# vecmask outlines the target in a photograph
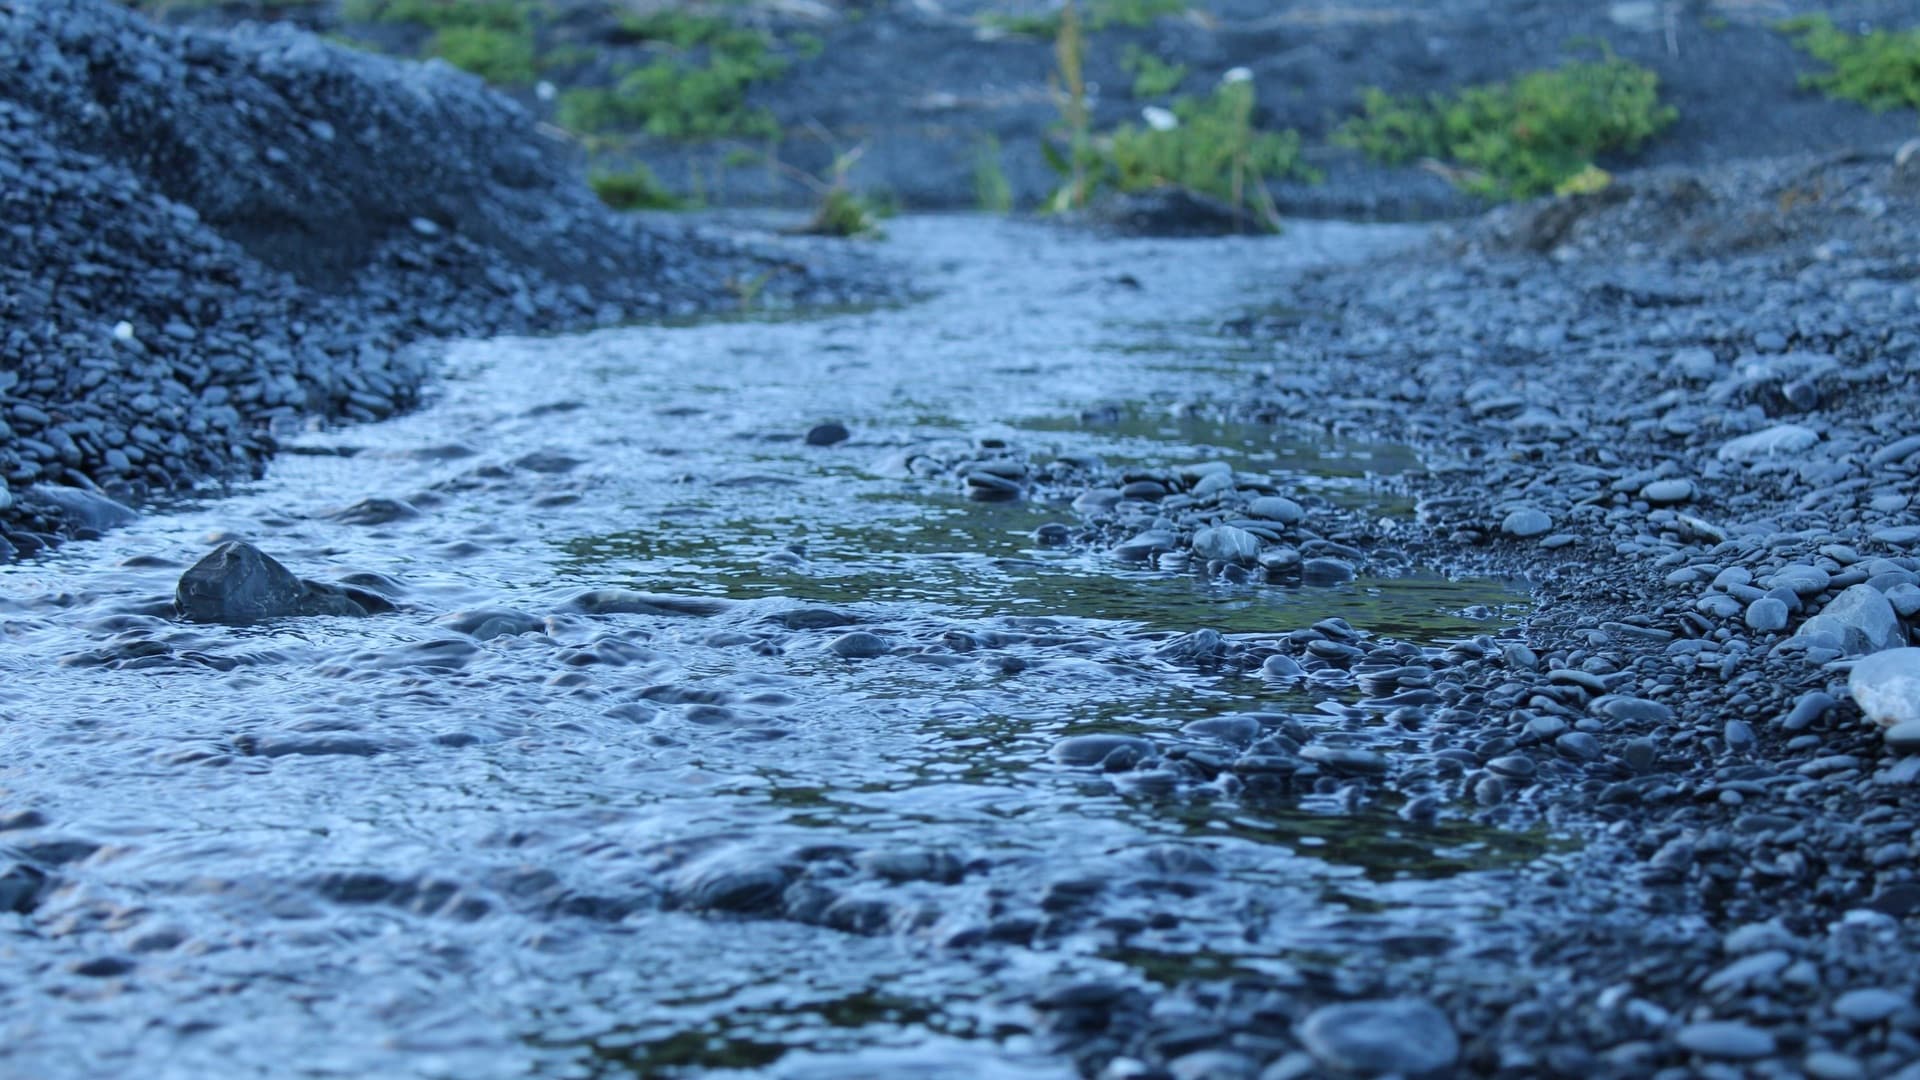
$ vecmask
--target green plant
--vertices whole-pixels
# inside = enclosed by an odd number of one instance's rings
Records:
[[[1826,16],[1808,16],[1781,23],[1779,28],[1793,37],[1797,47],[1827,64],[1831,70],[1802,77],[1801,86],[1821,91],[1830,98],[1852,101],[1879,112],[1899,108],[1920,108],[1920,26],[1902,31],[1879,30],[1857,35],[1837,28]]]
[[[1088,22],[1093,30],[1101,30],[1116,26],[1144,28],[1160,17],[1182,15],[1189,9],[1186,0],[1090,0]]]
[[[890,207],[851,188],[848,181],[853,167],[864,154],[865,147],[861,146],[850,152],[838,154],[833,162],[830,180],[822,182],[812,176],[803,178],[820,193],[820,201],[810,222],[799,231],[805,234],[848,238],[885,236],[878,223],[881,218],[890,215]]]
[[[342,19],[349,22],[417,23],[434,29],[484,27],[504,31],[527,31],[530,27],[530,13],[526,4],[518,0],[346,0],[342,7]]]
[[[1237,209],[1251,209],[1265,224],[1277,228],[1278,214],[1265,185],[1268,180],[1290,178],[1317,180],[1319,175],[1302,161],[1299,135],[1293,131],[1264,131],[1254,127],[1255,91],[1251,79],[1225,81],[1207,98],[1184,97],[1174,104],[1175,126],[1122,126],[1097,143],[1106,182],[1125,193],[1173,185],[1224,200]]]
[[[624,30],[638,39],[655,43],[673,52],[625,72],[612,88],[580,88],[562,94],[557,113],[563,127],[590,134],[617,128],[638,128],[657,137],[689,140],[728,137],[778,137],[779,125],[768,109],[747,104],[746,94],[753,83],[780,76],[788,62],[773,54],[770,39],[757,31],[736,27],[722,19],[670,12],[647,16],[629,16],[621,21]]]
[[[1092,146],[1090,108],[1084,71],[1085,44],[1074,0],[1067,0],[1061,11],[1054,47],[1056,71],[1049,79],[1049,88],[1060,116],[1051,133],[1065,143],[1064,150],[1051,139],[1041,144],[1048,162],[1066,180],[1049,200],[1048,209],[1058,212],[1083,207],[1092,194],[1090,177],[1097,158]]]
[[[825,52],[825,41],[819,35],[804,32],[790,35],[788,43],[802,60],[811,60],[819,58]]]
[[[605,205],[617,210],[661,209],[668,210],[681,209],[685,204],[667,188],[645,164],[635,163],[623,171],[597,171],[589,174],[589,184]]]
[[[1010,34],[1037,37],[1054,37],[1060,28],[1060,16],[1056,13],[1013,14],[990,12],[980,16],[979,21],[982,26]]]
[[[1170,95],[1177,90],[1188,74],[1186,65],[1171,64],[1135,45],[1129,45],[1122,56],[1122,68],[1133,76],[1132,95],[1137,100],[1152,100]]]
[[[519,85],[532,82],[535,76],[535,58],[532,38],[524,33],[499,30],[485,26],[454,26],[435,31],[425,48],[429,55],[436,56],[491,83],[502,85]]]
[[[1084,27],[1096,31],[1117,27],[1144,28],[1160,17],[1184,14],[1188,9],[1187,0],[1088,0]],[[981,25],[1006,33],[1037,37],[1057,37],[1067,8],[1075,6],[1073,0],[1068,0],[1059,11],[1021,14],[987,13],[978,18]]]
[[[998,139],[991,135],[986,135],[976,145],[974,167],[974,189],[979,209],[992,213],[1005,214],[1013,209],[1013,193],[1002,163],[1002,151]]]
[[[1514,199],[1546,193],[1593,168],[1596,156],[1607,153],[1632,153],[1675,121],[1677,112],[1659,101],[1657,75],[1641,66],[1609,56],[1603,60],[1526,73],[1511,81],[1465,88],[1456,94],[1402,99],[1372,88],[1364,93],[1362,114],[1344,123],[1333,135],[1334,143],[1356,149],[1377,161],[1398,165],[1428,157],[1455,166],[1450,174],[1463,189],[1487,198]]]

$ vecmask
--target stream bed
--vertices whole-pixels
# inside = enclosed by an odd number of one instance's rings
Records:
[[[131,526],[0,572],[0,853],[46,881],[33,913],[0,916],[2,1030],[19,1076],[645,1076],[749,1070],[779,1076],[1075,1076],[1056,1023],[1061,988],[1109,984],[1147,996],[1177,982],[1290,977],[1354,950],[1510,954],[1525,925],[1505,917],[1507,869],[1563,849],[1549,836],[1411,823],[1335,790],[1283,803],[1120,783],[1056,750],[1063,737],[1095,734],[1204,744],[1209,721],[1258,713],[1390,752],[1402,733],[1352,704],[1352,687],[1275,684],[1170,661],[1161,646],[1193,630],[1276,636],[1330,618],[1426,648],[1515,630],[1528,606],[1524,585],[1413,574],[1322,588],[1227,585],[1034,538],[1073,510],[1036,501],[982,503],[901,463],[1000,440],[1049,457],[1159,467],[1217,461],[1350,507],[1406,515],[1378,479],[1421,466],[1409,451],[1211,421],[1164,407],[1169,396],[1230,393],[1248,363],[1215,324],[1267,299],[1279,276],[1418,242],[1416,228],[1302,223],[1280,239],[1110,240],[995,219],[900,219],[883,248],[930,296],[898,308],[452,344],[429,406],[385,424],[292,433],[265,481],[150,513]],[[174,622],[168,601],[180,573],[222,539],[246,539],[304,575],[385,594],[397,613],[225,627]],[[822,447],[803,437],[822,422],[844,423],[851,437]]]

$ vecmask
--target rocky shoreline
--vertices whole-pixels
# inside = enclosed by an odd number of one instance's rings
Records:
[[[746,648],[800,688],[814,663],[985,670],[984,684],[1065,658],[1148,683],[1163,669],[1258,678],[1266,707],[1142,733],[1047,728],[1046,764],[1156,810],[1187,802],[1392,819],[1435,847],[1469,827],[1530,839],[1530,856],[1485,872],[1499,936],[1443,938],[1383,922],[1368,947],[1164,983],[1092,978],[1016,990],[1042,1041],[1091,1076],[1278,1080],[1321,1075],[1920,1077],[1920,1008],[1911,958],[1920,947],[1920,739],[1907,686],[1919,612],[1920,157],[1888,150],[1636,174],[1597,194],[1512,208],[1455,228],[1428,252],[1279,281],[1269,308],[1230,327],[1259,358],[1241,393],[1206,402],[1170,395],[1163,408],[1411,446],[1429,467],[1382,483],[1414,502],[1411,519],[1385,518],[1218,463],[1135,471],[1031,454],[1002,439],[903,467],[982,503],[1024,499],[1059,510],[1035,542],[1202,577],[1222,591],[1322,587],[1424,567],[1528,581],[1538,604],[1521,631],[1425,646],[1331,617],[1285,633],[1190,632],[1091,644],[1041,619],[891,628],[874,612],[572,586],[563,602],[438,613],[444,632],[327,669],[405,701],[442,674],[497,665],[533,697],[476,721],[463,706],[431,714],[438,734],[382,731],[360,699],[294,722],[272,708],[152,754],[171,769],[307,758],[341,770],[401,748],[451,756],[511,739],[528,756],[578,730],[583,761],[624,745],[633,762],[734,736],[804,740],[802,693],[710,687],[689,650]],[[104,5],[53,0],[0,14],[0,125],[8,363],[0,371],[0,556],[111,528],[134,500],[260,470],[281,433],[315,421],[384,419],[420,401],[434,338],[543,331],[768,303],[816,306],[895,296],[878,269],[808,247],[765,252],[607,215],[554,154],[530,116],[461,75],[349,54],[288,30],[152,31]],[[944,956],[1093,937],[1185,957],[1203,949],[1167,908],[1256,937],[1271,918],[1254,890],[1206,892],[1217,869],[1197,844],[1128,850],[1129,875],[1064,877],[1012,858],[816,842],[782,816],[771,834],[662,843],[631,822],[640,870],[570,818],[556,847],[511,825],[498,888],[296,864],[324,900],[478,921],[494,895],[608,932],[646,907],[917,939]],[[388,611],[402,586],[374,572],[310,581],[238,541],[181,570],[176,596],[99,612],[74,670],[301,665],[218,634],[219,623]],[[60,921],[37,945],[79,979],[116,979],[138,969],[85,935],[138,916],[91,893],[95,843],[43,842],[0,877],[0,908]],[[443,482],[533,514],[603,492],[582,459],[536,453]],[[329,519],[373,531],[426,515],[396,498],[350,492]],[[448,562],[521,538],[426,531]],[[21,601],[22,634],[54,634],[66,599]],[[823,427],[784,441],[833,454],[853,433]],[[551,505],[510,489],[519,467],[554,484]],[[0,819],[7,832],[65,822],[29,808]],[[721,619],[711,635],[632,622]],[[165,955],[184,938],[161,935],[126,949]],[[915,906],[935,886],[977,891]],[[834,730],[862,711],[831,702]]]
[[[0,258],[6,332],[0,347],[0,560],[31,554],[64,537],[94,534],[130,513],[125,506],[199,484],[257,475],[282,434],[311,421],[380,419],[415,405],[431,375],[430,356],[410,344],[456,337],[548,332],[754,306],[837,305],[899,296],[899,287],[852,255],[751,246],[679,225],[647,224],[606,210],[582,182],[579,162],[526,112],[465,74],[358,53],[281,25],[205,31],[160,28],[106,1],[52,0],[0,10],[0,53],[17,59],[0,70],[0,222],[11,239]]]
[[[1273,685],[1358,690],[1350,716],[1384,718],[1387,726],[1337,739],[1271,718],[1190,726],[1185,744],[1091,736],[1057,746],[1059,760],[1103,769],[1120,791],[1342,798],[1414,819],[1551,828],[1587,838],[1581,853],[1514,872],[1515,911],[1551,911],[1507,985],[1489,986],[1472,973],[1489,958],[1342,958],[1339,996],[1403,1003],[1325,1023],[1354,1040],[1345,1050],[1323,1038],[1275,1062],[1213,1045],[1186,1055],[1158,1014],[1214,1025],[1221,1043],[1251,1039],[1322,990],[1250,980],[1181,991],[1179,1007],[1090,988],[1058,1017],[1090,1070],[1113,1076],[1305,1076],[1350,1051],[1360,1072],[1431,1073],[1430,1043],[1392,1041],[1389,1030],[1443,1025],[1420,1011],[1433,1001],[1460,1032],[1458,1067],[1475,1075],[1920,1077],[1920,1018],[1910,966],[1920,902],[1920,733],[1914,627],[1920,624],[1920,446],[1909,405],[1920,370],[1920,215],[1911,155],[1850,155],[1642,175],[1599,197],[1521,207],[1458,229],[1427,255],[1312,275],[1275,293],[1275,310],[1238,327],[1266,361],[1243,397],[1209,403],[1169,399],[1164,407],[1414,446],[1431,467],[1389,483],[1417,502],[1414,520],[1374,519],[1218,464],[1119,475],[999,448],[936,464],[975,499],[1048,498],[1080,515],[1039,535],[1240,587],[1329,585],[1417,565],[1530,580],[1539,603],[1522,640],[1479,639],[1425,651],[1333,621],[1275,639],[1197,631],[1162,647],[1174,662],[1258,675]],[[1605,881],[1641,883],[1645,897],[1612,897]]]

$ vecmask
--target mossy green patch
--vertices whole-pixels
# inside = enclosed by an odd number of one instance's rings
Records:
[[[629,70],[610,88],[579,88],[561,95],[559,122],[576,131],[588,133],[635,128],[657,137],[690,140],[730,137],[777,137],[780,127],[768,109],[748,104],[747,91],[754,83],[778,77],[788,68],[788,60],[774,51],[776,42],[757,30],[735,26],[724,19],[672,11],[643,16],[629,15],[621,19],[621,30],[631,41],[649,44],[667,54]]]
[[[1780,28],[1791,36],[1799,48],[1828,65],[1830,70],[1802,77],[1801,86],[1820,91],[1830,98],[1855,102],[1877,111],[1905,108],[1920,109],[1920,26],[1904,30],[1877,30],[1858,35],[1839,29],[1826,16],[1809,16],[1781,23]]]
[[[1097,31],[1118,27],[1145,28],[1159,18],[1184,14],[1189,8],[1187,0],[1086,0],[1080,20],[1086,28]],[[1007,33],[1038,37],[1056,37],[1067,15],[1066,10],[1077,6],[1072,0],[1059,11],[1020,14],[988,13],[978,18],[981,25]]]
[[[1678,113],[1659,99],[1657,74],[1629,61],[1611,58],[1527,73],[1509,81],[1466,88],[1455,94],[1397,98],[1375,88],[1364,92],[1363,113],[1342,125],[1332,136],[1336,144],[1354,148],[1381,163],[1404,164],[1428,157],[1452,166],[1449,174],[1462,189],[1492,199],[1524,198],[1551,192],[1577,177],[1593,177],[1596,157],[1610,153],[1632,154],[1674,122]]]
[[[684,206],[683,201],[667,188],[645,164],[635,163],[623,170],[596,170],[588,176],[591,187],[606,205],[618,210],[662,209],[666,210],[679,209]]]
[[[497,85],[522,85],[532,82],[535,76],[535,54],[532,38],[527,34],[481,26],[443,28],[435,32],[427,46],[428,53]]]
[[[1265,131],[1254,126],[1256,94],[1251,79],[1222,83],[1207,97],[1182,97],[1173,106],[1174,126],[1126,125],[1098,141],[1112,185],[1122,191],[1138,191],[1173,185],[1225,200],[1237,207],[1250,205],[1270,221],[1277,217],[1264,192],[1266,180],[1319,178],[1302,160],[1300,139],[1295,131]]]
[[[1185,65],[1169,63],[1135,45],[1129,45],[1122,57],[1122,67],[1133,77],[1132,94],[1136,100],[1152,100],[1168,96],[1177,90],[1188,74],[1188,69]]]
[[[531,22],[531,9],[523,0],[344,0],[341,13],[344,21],[370,23],[415,23],[435,29],[483,27],[503,31],[529,32]]]

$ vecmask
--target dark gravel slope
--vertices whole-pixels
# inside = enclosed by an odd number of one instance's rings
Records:
[[[6,317],[0,338],[0,558],[109,523],[120,511],[42,486],[99,487],[123,500],[262,467],[274,424],[308,416],[376,419],[413,404],[428,369],[402,345],[424,337],[550,330],[737,306],[745,281],[772,304],[839,302],[881,294],[853,273],[624,220],[603,208],[580,181],[567,149],[518,106],[458,72],[355,53],[286,27],[209,31],[164,29],[97,0],[49,0],[0,9],[0,197],[0,292]]]

